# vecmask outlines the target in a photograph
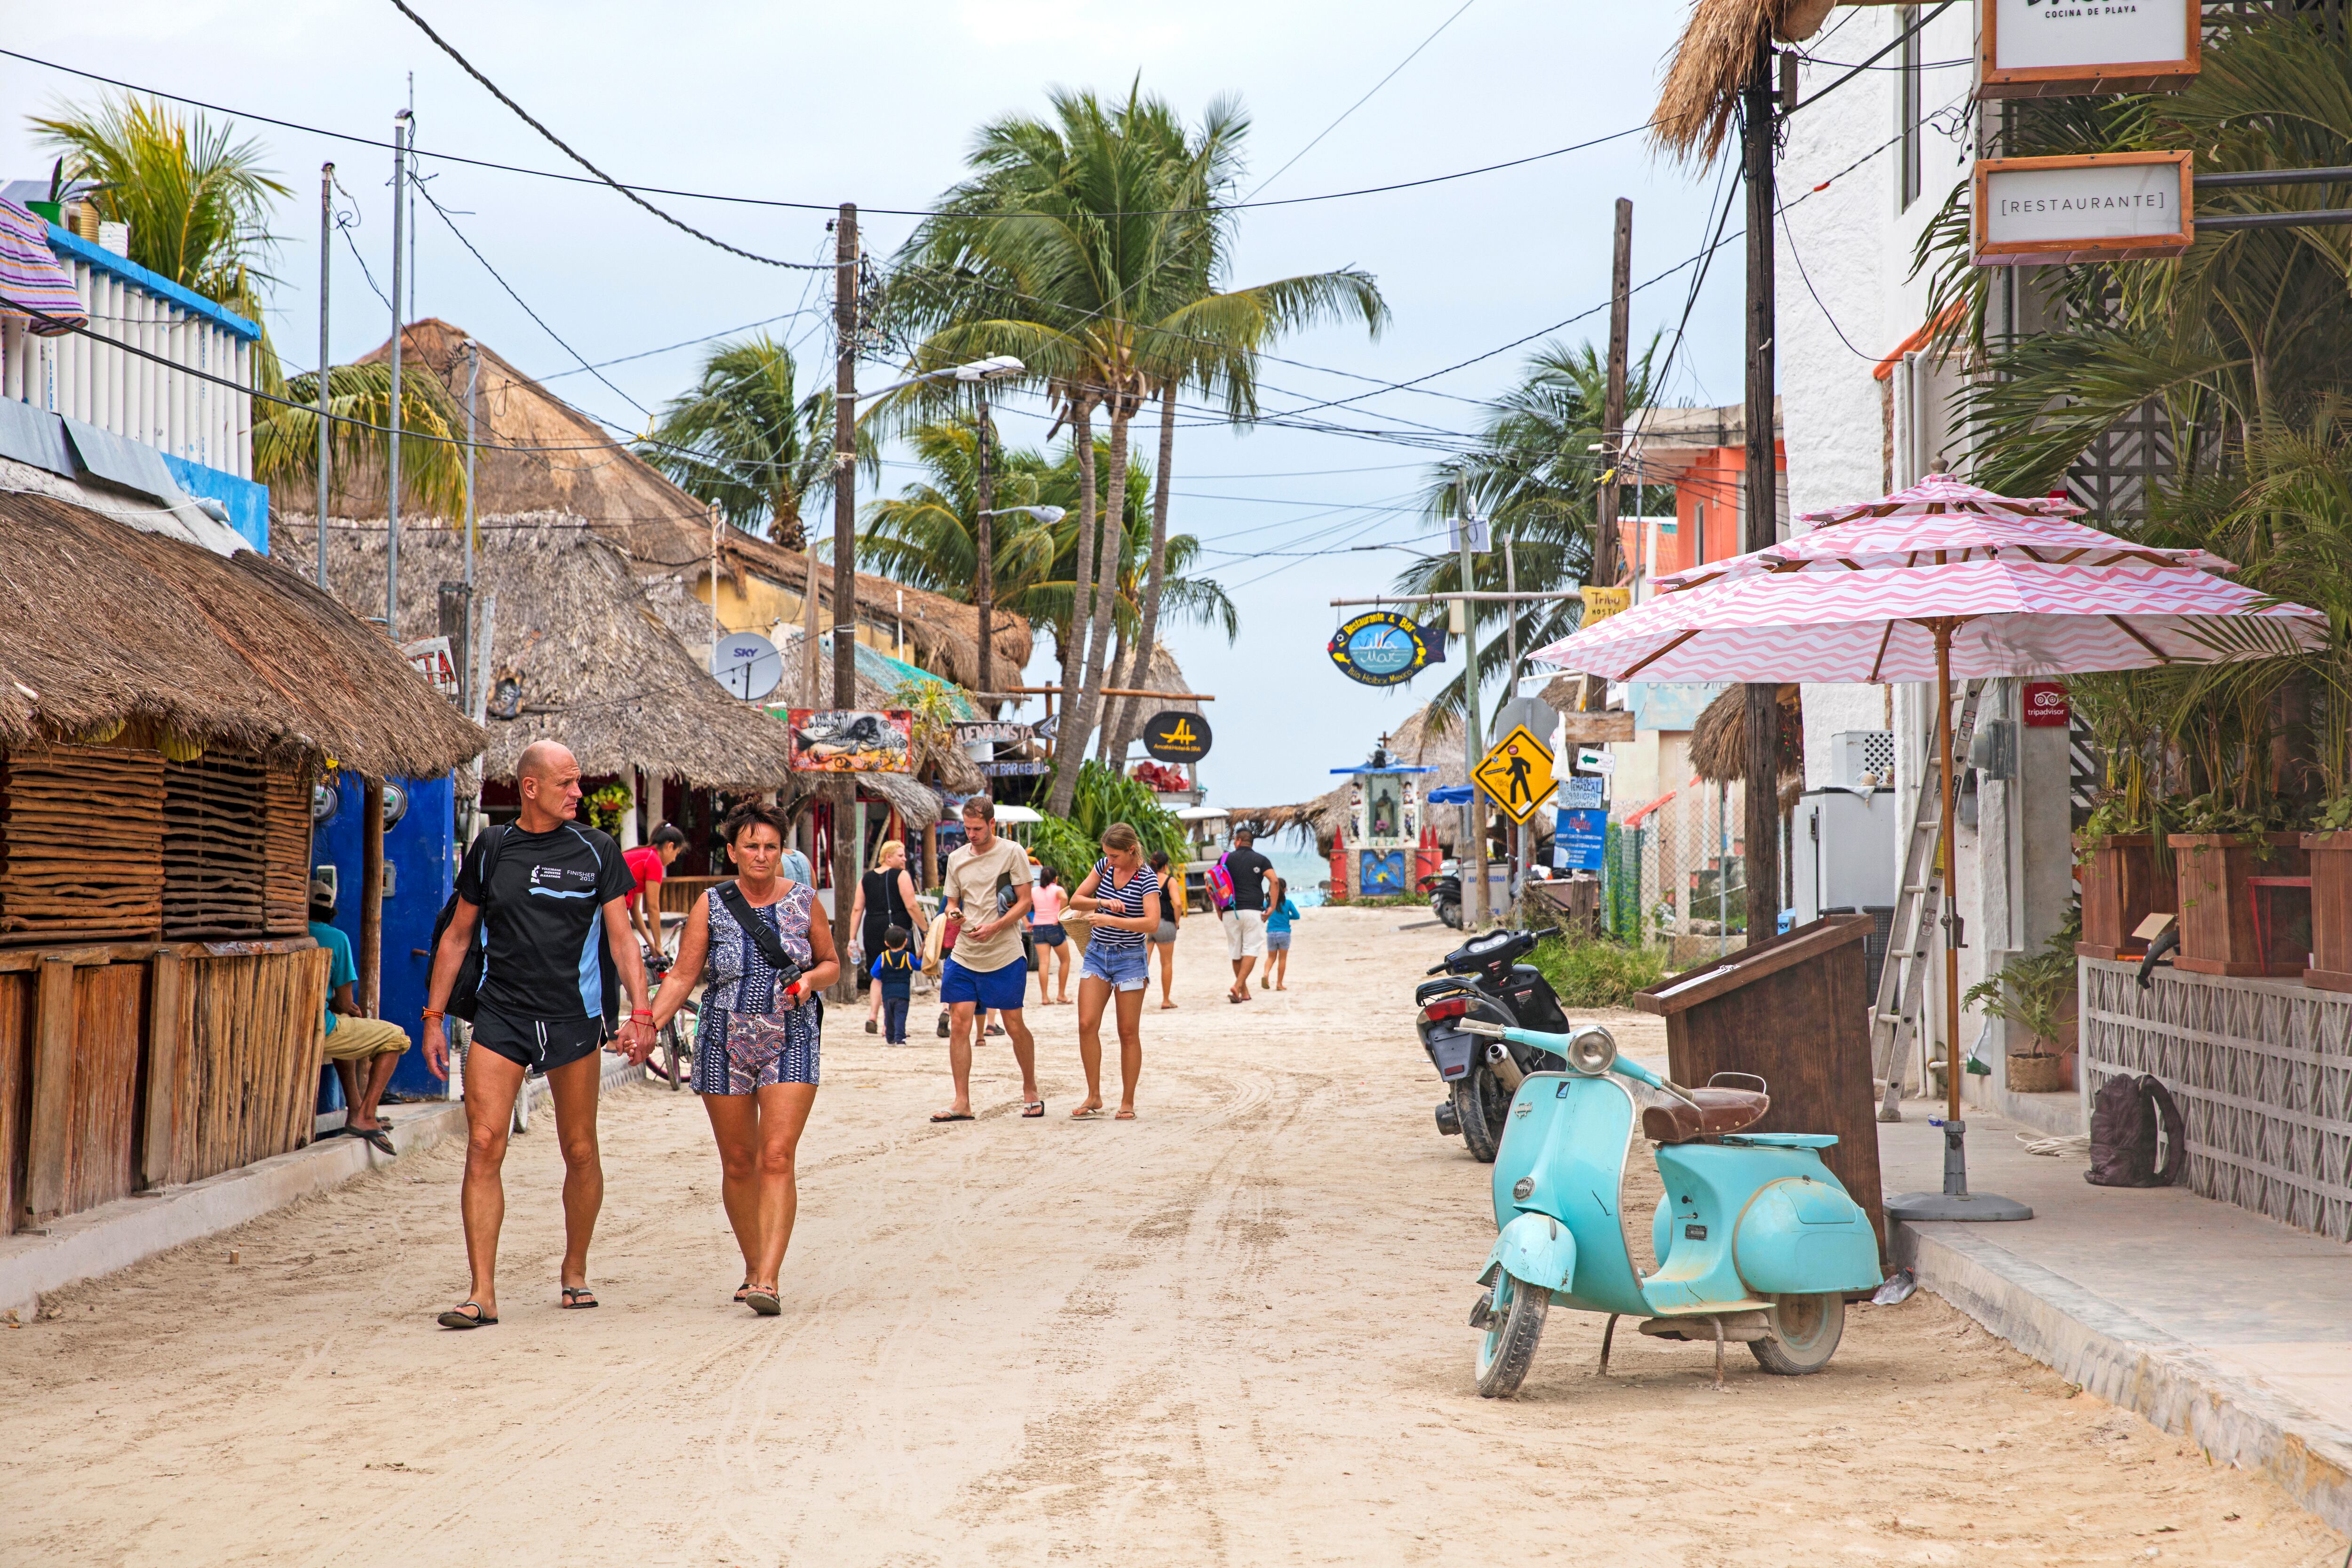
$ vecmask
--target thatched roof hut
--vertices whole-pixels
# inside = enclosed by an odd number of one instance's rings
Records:
[[[481,350],[477,404],[485,447],[477,454],[476,515],[489,521],[556,512],[587,523],[624,554],[638,574],[679,576],[692,588],[708,584],[712,549],[709,511],[591,417],[565,403],[485,344]],[[862,572],[856,575],[856,617],[872,631],[896,633],[902,594],[907,643],[918,664],[969,687],[978,680],[979,620],[974,606]],[[719,574],[738,594],[761,582],[799,602],[809,577],[805,555],[732,527],[722,527],[719,542]],[[404,365],[429,370],[462,405],[467,389],[466,332],[448,322],[429,318],[404,328]],[[380,519],[384,515],[383,472],[372,467],[332,473],[331,518]],[[998,668],[1018,670],[1033,651],[1030,627],[1022,617],[1000,614],[995,632]],[[306,515],[315,511],[315,486],[298,479],[274,486],[273,504]],[[833,578],[831,563],[818,563],[818,601],[830,611]],[[361,360],[373,363],[389,358],[389,339]],[[738,616],[730,630],[769,630]]]
[[[1688,756],[1695,775],[1709,783],[1741,784],[1747,779],[1745,686],[1735,683],[1726,689],[1701,711],[1691,731]],[[1783,814],[1793,809],[1803,788],[1803,728],[1800,686],[1793,683],[1780,686],[1776,697],[1780,710],[1780,732],[1779,805]]]
[[[544,738],[568,745],[589,775],[619,773],[634,766],[706,788],[773,788],[787,776],[788,742],[783,727],[756,707],[730,697],[689,654],[649,601],[625,558],[597,531],[576,519],[545,514],[527,519],[506,519],[484,528],[475,572],[478,599],[487,612],[495,595],[486,685],[492,694],[484,773],[488,779],[511,778],[523,748]],[[399,635],[404,642],[440,634],[439,584],[463,580],[463,536],[437,528],[403,529]],[[381,612],[385,595],[386,531],[338,525],[331,528],[330,579],[337,598],[358,610]],[[314,559],[314,533],[307,517],[277,520],[278,548],[293,560]],[[510,713],[498,699],[508,681],[513,682]]]
[[[142,531],[58,499],[0,491],[0,747],[110,736],[129,726],[204,747],[228,747],[277,756],[320,752],[368,776],[442,774],[481,750],[482,734],[418,677],[381,633],[281,564],[246,550],[226,555],[157,533]]]
[[[1696,0],[1670,64],[1653,120],[1654,142],[1674,156],[1710,164],[1738,124],[1738,97],[1753,68],[1759,45],[1766,38],[1796,43],[1812,36],[1832,5],[1832,0]]]
[[[1406,765],[1433,767],[1435,771],[1420,776],[1419,788],[1423,800],[1433,789],[1465,785],[1468,777],[1462,718],[1457,712],[1434,726],[1425,705],[1390,731],[1387,746],[1391,758]],[[1229,808],[1232,826],[1251,826],[1263,834],[1299,833],[1312,835],[1318,853],[1328,854],[1335,834],[1345,824],[1351,780],[1340,779],[1334,787],[1310,801],[1285,806]],[[1443,807],[1426,811],[1423,819],[1434,828],[1441,847],[1451,855],[1460,826],[1460,811]]]

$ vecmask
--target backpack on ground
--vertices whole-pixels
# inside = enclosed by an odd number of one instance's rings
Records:
[[[486,910],[478,912],[473,941],[468,945],[444,1007],[445,1014],[469,1022],[475,1018],[488,938]],[[487,829],[481,879],[486,894],[499,850],[509,829],[502,827]],[[453,891],[436,918],[427,952],[437,955],[439,945],[455,915],[457,895]]]
[[[2147,1187],[2173,1184],[2186,1179],[2188,1161],[2184,1121],[2175,1099],[2157,1078],[2146,1075],[2112,1077],[2096,1091],[2091,1119],[2091,1168],[2084,1173],[2087,1184],[2108,1186]]]

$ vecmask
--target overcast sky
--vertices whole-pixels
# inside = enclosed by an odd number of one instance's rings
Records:
[[[887,258],[915,220],[877,209],[919,208],[956,179],[975,127],[1003,113],[1043,112],[1055,85],[1122,92],[1135,78],[1192,118],[1218,93],[1237,94],[1251,114],[1250,181],[1269,202],[1427,178],[1540,153],[1642,124],[1684,7],[1475,0],[1433,38],[1460,0],[1145,5],[1100,0],[900,0],[885,5],[413,4],[520,106],[619,178],[688,190],[863,208],[869,251]],[[1240,218],[1234,283],[1353,264],[1376,275],[1395,321],[1377,344],[1358,329],[1328,328],[1282,345],[1263,374],[1269,414],[1358,394],[1419,376],[1486,355],[1409,391],[1387,391],[1317,415],[1368,432],[1465,433],[1528,351],[1492,352],[1554,327],[1567,342],[1605,341],[1612,199],[1634,199],[1637,282],[1699,251],[1714,181],[1658,162],[1636,135],[1515,168],[1406,190],[1250,210]],[[1274,805],[1316,794],[1439,683],[1435,674],[1388,693],[1346,681],[1322,653],[1339,615],[1328,601],[1386,589],[1410,555],[1344,547],[1421,540],[1428,450],[1383,437],[1265,427],[1180,431],[1173,529],[1201,535],[1242,614],[1241,637],[1178,626],[1173,645],[1194,688],[1213,694],[1211,798],[1226,805]],[[828,375],[827,278],[747,263],[664,226],[607,189],[427,160],[433,192],[544,328],[426,211],[419,246],[417,312],[454,321],[534,374],[630,355],[777,317],[809,380]],[[382,140],[415,71],[418,147],[545,171],[570,165],[388,4],[111,0],[103,6],[16,7],[5,47],[55,63],[309,127]],[[390,286],[389,153],[243,118],[294,195],[278,206],[271,332],[290,368],[315,360],[319,164],[331,157],[362,223],[354,237],[379,286]],[[1672,392],[1712,404],[1739,396],[1738,247],[1711,272]],[[629,432],[691,379],[705,343],[553,381],[578,405]],[[831,258],[825,212],[659,197],[683,218],[746,249],[796,261]],[[24,116],[100,95],[97,82],[0,58],[0,174],[45,174]],[[338,247],[332,342],[339,361],[383,341],[390,312]],[[1634,296],[1635,342],[1681,314],[1689,272]],[[1034,443],[1047,427],[1039,402],[1006,398],[1006,439]],[[1342,123],[1333,121],[1427,39],[1426,47]],[[916,477],[890,467],[887,491]]]

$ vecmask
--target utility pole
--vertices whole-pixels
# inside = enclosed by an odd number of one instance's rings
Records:
[[[835,515],[832,651],[834,707],[845,710],[855,708],[855,642],[856,620],[855,546],[856,377],[858,323],[858,241],[855,204],[840,205],[836,224],[835,330],[836,333],[835,443],[833,495]],[[835,896],[834,930],[836,952],[847,953],[851,934],[852,891],[859,873],[855,864],[857,836],[850,826],[858,807],[855,775],[842,775],[835,788],[833,878]],[[845,1004],[856,1001],[856,985],[845,968],[835,997]]]
[[[1507,889],[1517,879],[1522,895],[1530,856],[1531,827],[1526,823],[1513,823],[1509,842],[1511,848],[1509,864],[1507,868]],[[1519,665],[1519,629],[1517,624],[1520,606],[1515,596],[1506,605],[1508,668],[1505,702],[1515,701],[1518,696]],[[1515,539],[1507,536],[1503,542],[1507,594],[1517,595]]]
[[[389,299],[392,304],[393,328],[390,355],[389,446],[387,496],[387,596],[386,630],[395,643],[399,640],[399,571],[403,361],[404,321],[400,305],[403,279],[404,199],[406,190],[406,135],[411,114],[404,109],[395,115],[394,127],[393,232],[392,284]]]
[[[1774,255],[1776,117],[1775,55],[1768,29],[1759,26],[1750,71],[1742,91],[1741,139],[1746,190],[1746,250],[1745,495],[1747,514],[1745,550],[1764,550],[1777,542],[1777,462],[1773,412],[1775,376],[1775,303]],[[1745,693],[1744,848],[1748,938],[1752,943],[1775,933],[1780,906],[1778,776],[1780,745],[1777,683],[1748,683]]]
[[[976,563],[975,598],[981,626],[976,683],[985,715],[994,718],[996,703],[988,694],[994,691],[992,662],[992,519],[993,495],[989,447],[990,431],[990,407],[985,379],[975,384],[977,395],[978,520],[975,537]]]
[[[1592,581],[1599,585],[1614,585],[1622,575],[1619,496],[1622,475],[1629,345],[1633,203],[1622,197],[1616,200],[1612,266],[1612,294],[1604,397],[1602,444],[1602,479],[1596,497],[1597,534],[1593,554]]]
[[[334,164],[331,161],[321,165],[320,263],[319,302],[319,347],[316,395],[318,428],[315,521],[317,530],[317,584],[322,593],[330,591],[328,523],[331,469],[331,423],[328,416],[331,354],[329,327],[332,218],[331,202]]]
[[[468,364],[467,396],[467,444],[465,449],[465,540],[464,570],[467,654],[462,655],[459,668],[467,711],[470,710],[472,695],[480,673],[473,668],[469,653],[476,641],[474,637],[477,537],[476,459],[478,438],[478,401],[479,344],[469,339],[466,344]]]
[[[1468,930],[1480,930],[1487,919],[1487,883],[1483,808],[1475,773],[1482,751],[1475,608],[1475,601],[1464,601],[1465,775],[1470,795],[1464,807],[1468,855],[1457,857],[1457,861],[1466,860],[1470,869],[1465,914]],[[1457,518],[1462,588],[1465,593],[1475,591],[1471,518],[1466,480],[1457,484]]]

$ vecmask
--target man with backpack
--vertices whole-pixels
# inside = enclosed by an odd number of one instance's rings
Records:
[[[1223,905],[1220,918],[1226,934],[1235,983],[1227,994],[1230,1002],[1239,1003],[1250,1000],[1249,974],[1266,952],[1265,920],[1267,881],[1273,871],[1270,860],[1254,849],[1254,833],[1244,827],[1233,835],[1233,847],[1216,863],[1223,875],[1211,880]]]
[[[526,749],[518,763],[519,818],[478,835],[465,857],[436,947],[424,1022],[427,1068],[446,1077],[446,1012],[472,1016],[474,1031],[464,1086],[469,1140],[460,1202],[473,1289],[470,1299],[438,1317],[446,1329],[475,1329],[498,1322],[494,1275],[505,1201],[500,1173],[515,1099],[530,1072],[548,1079],[563,1161],[566,1242],[560,1279],[563,1308],[592,1308],[599,1304],[586,1279],[586,1255],[604,1193],[595,1123],[601,1051],[609,1037],[641,1058],[651,1042],[645,975],[626,905],[635,882],[617,843],[606,834],[573,820],[582,795],[579,763],[561,743],[541,741]],[[632,1008],[629,1021],[614,1028],[623,989]]]

